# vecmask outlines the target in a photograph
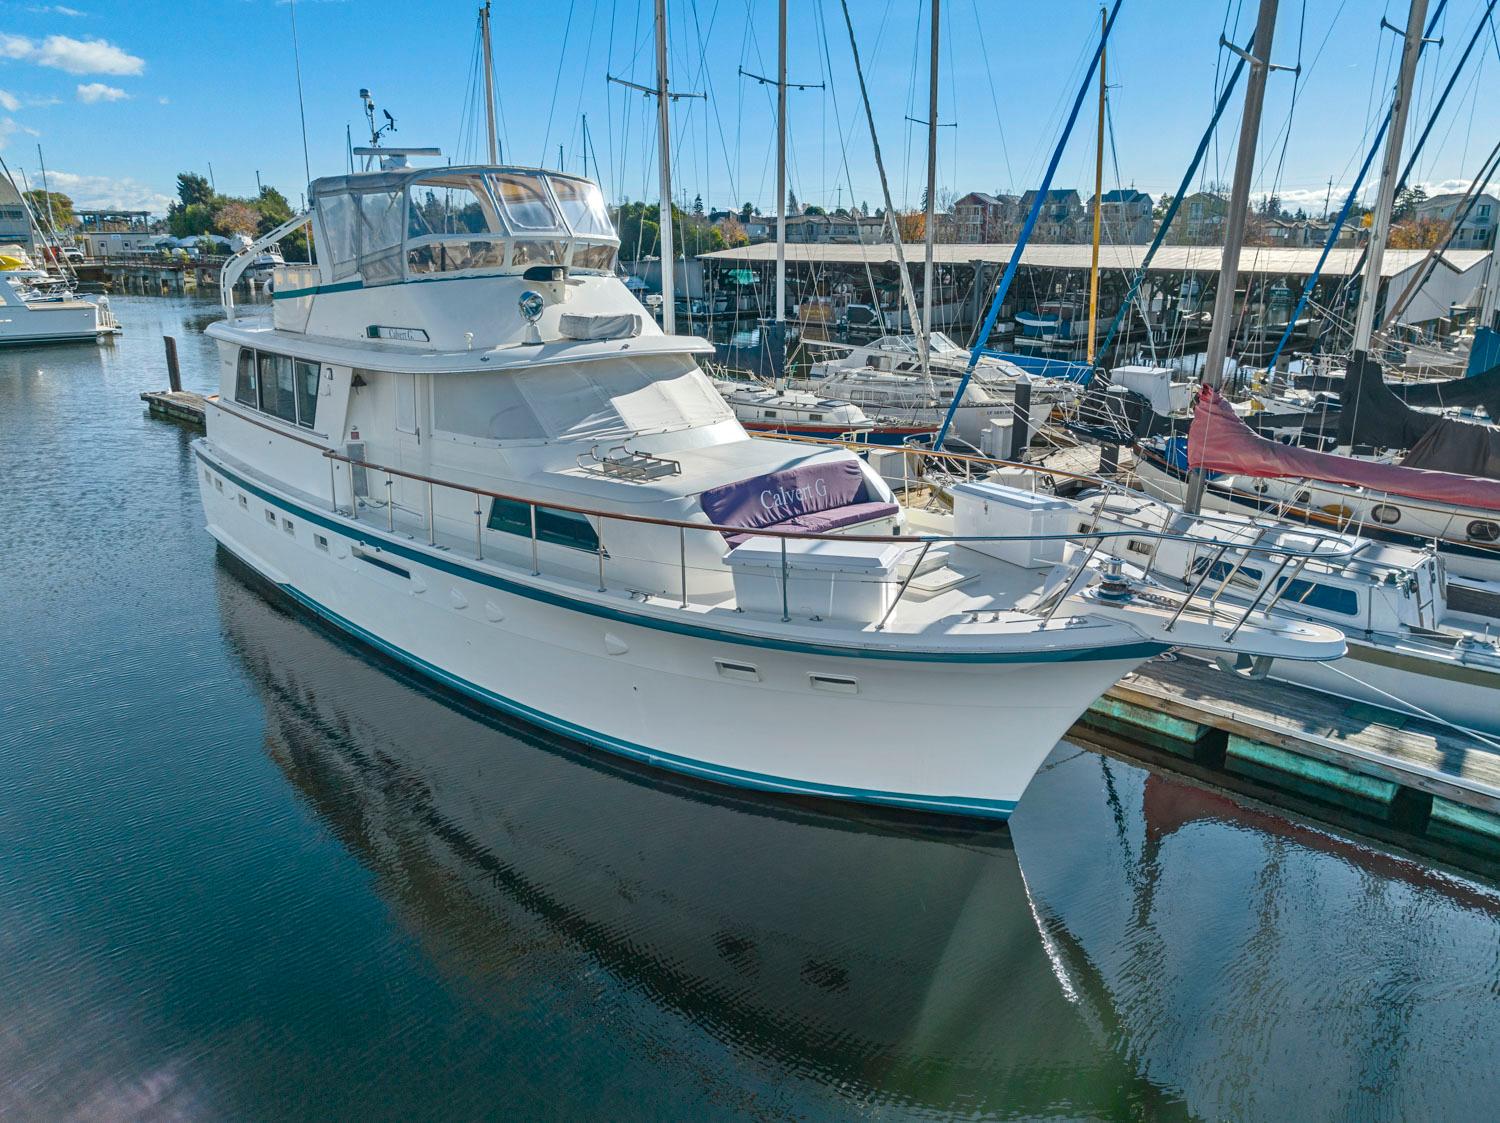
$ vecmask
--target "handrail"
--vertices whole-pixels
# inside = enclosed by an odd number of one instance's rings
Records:
[[[228,258],[222,267],[221,276],[221,299],[227,320],[231,323],[236,321],[233,290],[240,276],[248,266],[252,258],[267,248],[278,243],[282,238],[311,221],[313,212],[309,209],[283,223]]]
[[[1115,531],[1094,531],[1053,534],[1010,535],[848,534],[747,527],[611,511],[543,500],[434,477],[348,456],[329,448],[322,454],[328,459],[428,485],[527,505],[532,507],[636,524],[717,532],[739,536],[745,535],[789,539],[916,544],[946,542],[961,544],[970,542],[985,543],[1102,540],[1126,537],[1145,537],[1199,544],[1204,540],[1196,536],[1138,529]],[[1281,557],[1313,559],[1352,556],[1354,548],[1300,550],[1283,547],[1256,547],[1233,545],[1237,549]]]

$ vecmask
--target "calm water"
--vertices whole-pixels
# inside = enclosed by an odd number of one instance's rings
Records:
[[[7,658],[0,704],[0,1119],[900,1118],[943,1115],[1058,1118],[1449,1119],[1495,1117],[1500,1099],[1500,893],[1201,788],[1060,745],[1007,831],[942,835],[661,782],[514,728],[427,689],[272,602],[221,558],[202,529],[185,430],[147,418],[137,392],[163,384],[160,333],[180,337],[188,385],[206,389],[211,352],[198,334],[212,305],[129,297],[114,302],[129,332],[116,346],[0,352],[0,630]]]

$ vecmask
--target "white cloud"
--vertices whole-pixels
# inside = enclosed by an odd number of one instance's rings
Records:
[[[31,12],[39,14],[54,14],[69,17],[83,17],[87,13],[74,8],[62,5],[36,5],[29,8]]]
[[[21,104],[20,99],[6,90],[0,90],[0,107],[8,111],[13,112],[19,109]]]
[[[146,210],[163,215],[174,198],[133,179],[81,174],[49,169],[49,182],[52,189],[68,194],[78,206],[88,209]]]
[[[0,56],[29,61],[75,74],[139,75],[145,68],[144,60],[103,39],[82,40],[60,35],[50,35],[39,43],[27,37],[0,33]]]
[[[110,102],[127,99],[129,96],[124,90],[101,83],[96,82],[85,84],[79,84],[76,88],[77,99],[86,104],[93,104],[105,101]]]
[[[162,96],[158,98],[158,104],[162,105],[166,105],[170,104],[170,100],[167,96]]]
[[[0,122],[0,149],[7,147],[11,138],[19,132],[33,137],[41,135],[38,131],[22,124],[9,117],[4,117]]]

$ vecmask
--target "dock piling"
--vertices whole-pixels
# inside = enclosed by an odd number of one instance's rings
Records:
[[[163,335],[170,391],[180,393],[182,389],[179,364],[176,341],[172,335]]]

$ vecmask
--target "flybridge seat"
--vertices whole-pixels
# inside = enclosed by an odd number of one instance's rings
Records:
[[[704,512],[717,526],[744,527],[745,532],[724,535],[730,547],[736,547],[762,529],[825,533],[844,527],[899,515],[898,505],[871,496],[869,486],[857,460],[852,459],[819,461],[708,489],[699,496]]]

